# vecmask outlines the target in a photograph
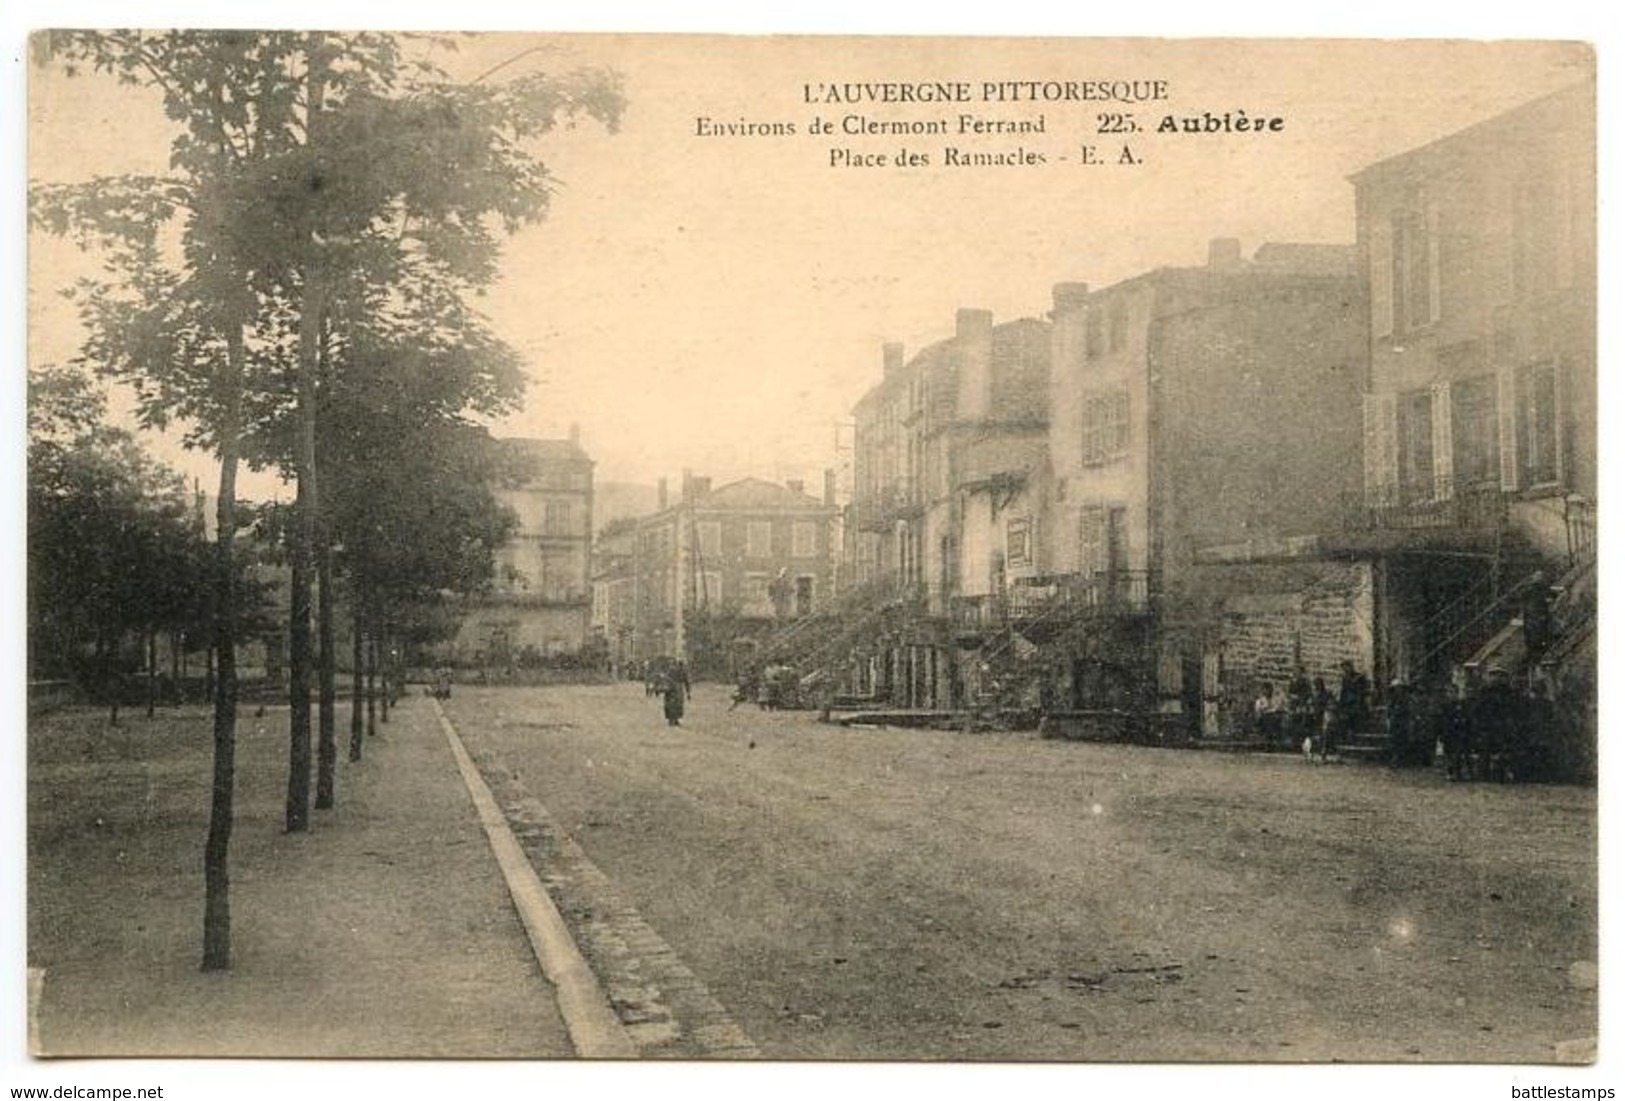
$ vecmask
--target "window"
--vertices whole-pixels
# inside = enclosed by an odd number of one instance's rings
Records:
[[[1083,465],[1101,465],[1126,455],[1129,441],[1129,402],[1127,391],[1117,391],[1113,393],[1086,395],[1083,402],[1081,440],[1081,455]]]
[[[1437,214],[1435,210],[1412,209],[1396,213],[1392,223],[1393,263],[1393,316],[1399,332],[1410,331],[1432,324],[1439,318],[1439,291]]]
[[[1456,380],[1450,387],[1453,468],[1457,482],[1466,487],[1499,483],[1500,465],[1495,379],[1492,374]]]
[[[751,572],[744,577],[744,590],[741,603],[741,610],[744,615],[756,617],[771,617],[774,613],[769,574]]]
[[[1086,576],[1115,573],[1126,568],[1127,548],[1126,509],[1122,506],[1086,506],[1080,510],[1079,525],[1079,573]]]
[[[1011,567],[1020,567],[1029,566],[1032,560],[1031,531],[1031,520],[1027,517],[1008,520],[1006,534],[1006,560]]]
[[[752,521],[747,524],[746,533],[747,537],[746,548],[746,557],[765,558],[772,556],[772,523],[767,521]]]
[[[723,601],[723,580],[721,571],[706,570],[699,573],[697,580],[697,591],[695,597],[695,606],[701,609],[718,609]]]
[[[1562,214],[1558,191],[1553,180],[1542,179],[1526,183],[1517,189],[1514,200],[1513,223],[1512,278],[1515,296],[1525,298],[1551,291],[1563,282],[1560,273],[1559,254],[1562,241]]]
[[[1079,527],[1079,550],[1078,571],[1085,576],[1093,576],[1104,571],[1106,563],[1105,554],[1105,530],[1106,526],[1105,509],[1098,506],[1089,506],[1080,510]]]
[[[1401,394],[1398,405],[1398,442],[1399,480],[1402,497],[1405,503],[1433,500],[1435,496],[1433,438],[1432,393],[1428,389]]]
[[[574,534],[572,523],[573,518],[570,501],[548,501],[544,503],[543,533],[547,535],[564,536]]]
[[[1085,352],[1086,358],[1093,359],[1101,355],[1104,350],[1105,338],[1103,316],[1099,308],[1092,308],[1087,311],[1085,321]]]
[[[814,607],[815,576],[807,575],[800,575],[795,578],[794,601],[794,614],[798,617],[810,615]]]
[[[1112,301],[1108,310],[1108,349],[1114,352],[1121,350],[1127,344],[1128,320],[1127,302],[1120,297]]]
[[[722,524],[717,521],[703,521],[696,524],[699,552],[702,559],[713,561],[720,560],[722,551]]]
[[[795,557],[814,557],[817,553],[817,525],[809,522],[796,522],[793,527],[793,553]]]
[[[1559,479],[1559,466],[1556,371],[1550,364],[1521,368],[1516,377],[1516,435],[1519,464],[1520,485],[1531,486],[1556,483]]]

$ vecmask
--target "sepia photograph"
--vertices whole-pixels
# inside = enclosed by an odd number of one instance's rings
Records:
[[[801,1064],[1496,1068],[1492,1088],[1598,1087],[1601,940],[1598,627],[1598,77],[1595,45],[1565,38],[1189,37],[412,30],[376,29],[33,26],[17,44],[26,74],[26,648],[17,859],[20,1084],[94,1079],[146,1098],[172,1061],[352,1062]]]

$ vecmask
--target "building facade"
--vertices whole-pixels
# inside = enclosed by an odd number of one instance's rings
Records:
[[[853,498],[847,543],[853,565],[850,622],[845,626],[843,679],[854,694],[896,707],[947,709],[960,707],[977,694],[981,671],[960,635],[982,631],[985,608],[1006,586],[1036,569],[1037,521],[1032,487],[1045,476],[1050,344],[1049,325],[1027,318],[996,325],[986,310],[960,309],[952,338],[930,345],[906,361],[900,344],[884,346],[882,379],[855,407]]]
[[[1346,496],[1359,488],[1363,346],[1361,295],[1351,247],[1267,243],[1248,259],[1234,240],[1217,240],[1204,268],[1162,268],[1096,291],[1075,283],[1056,287],[1050,449],[1053,479],[1039,558],[1050,600],[1031,600],[1029,636],[1043,645],[1046,711],[1133,715],[1154,712],[1189,731],[1215,732],[1229,696],[1250,691],[1259,677],[1285,679],[1300,662],[1334,675],[1342,659],[1359,660],[1359,584],[1342,564],[1297,565],[1287,574],[1259,562],[1338,524]],[[1326,634],[1339,643],[1321,651],[1305,642],[1314,635],[1301,613],[1321,586],[1343,594]],[[1269,661],[1232,644],[1266,613],[1287,638],[1284,653],[1268,647]],[[1239,567],[1213,549],[1238,545],[1248,549]]]
[[[574,428],[566,439],[509,439],[501,441],[514,477],[493,489],[497,499],[515,513],[518,528],[497,554],[496,572],[490,592],[479,600],[464,619],[457,642],[457,657],[476,664],[499,667],[578,654],[589,641],[592,595],[593,462],[581,446],[578,432]]]
[[[1554,649],[1548,665],[1587,680],[1594,655],[1595,505],[1597,494],[1595,88],[1585,83],[1367,167],[1354,175],[1359,247],[1370,287],[1363,488],[1349,521],[1352,539],[1363,539],[1379,572],[1378,655],[1386,679],[1427,683],[1457,666],[1525,666],[1549,641],[1577,645],[1573,664]],[[1554,614],[1567,621],[1569,638],[1531,639],[1527,627]]]
[[[750,665],[776,631],[821,612],[833,599],[839,526],[832,475],[826,476],[823,497],[812,496],[800,480],[779,484],[750,477],[713,489],[709,478],[685,474],[677,500],[636,523],[631,535],[631,655],[639,661],[666,656],[685,660],[695,676],[731,677]]]

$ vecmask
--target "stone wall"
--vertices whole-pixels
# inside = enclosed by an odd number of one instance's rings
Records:
[[[1372,671],[1374,650],[1372,568],[1366,563],[1319,563],[1295,569],[1285,576],[1244,566],[1256,584],[1226,597],[1221,607],[1220,630],[1226,682],[1247,692],[1266,679],[1281,687],[1288,683],[1300,661],[1310,677],[1322,676],[1335,688],[1341,663],[1347,660],[1369,675]]]

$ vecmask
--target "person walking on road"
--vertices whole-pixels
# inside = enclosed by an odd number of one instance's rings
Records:
[[[685,710],[686,689],[675,677],[667,677],[663,690],[663,707],[666,720],[669,726],[679,726]]]

